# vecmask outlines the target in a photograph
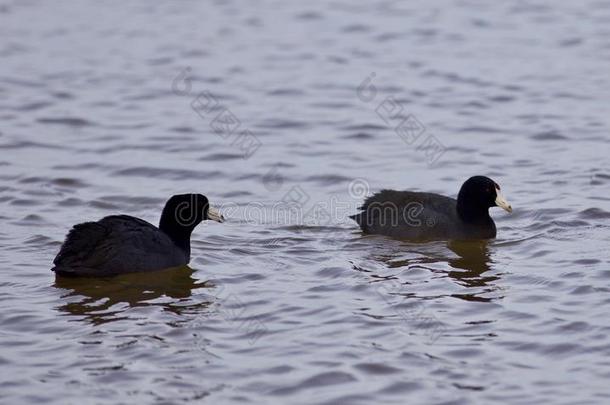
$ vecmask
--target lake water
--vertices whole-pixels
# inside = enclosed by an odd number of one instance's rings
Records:
[[[610,195],[610,113],[610,1],[553,2],[549,1],[331,2],[235,1],[193,2],[74,2],[2,1],[0,13],[0,403],[74,403],[439,404],[610,403]],[[57,280],[49,269],[66,233],[73,224],[121,212],[156,222],[169,195],[186,192],[202,192],[228,217],[224,224],[205,223],[194,232],[191,268],[97,280]],[[408,243],[377,236],[364,236],[348,218],[367,195],[384,188],[424,190],[455,196],[463,180],[474,174],[488,175],[500,184],[515,212],[492,209],[499,237],[487,243]],[[299,210],[286,214],[277,204],[290,200]]]

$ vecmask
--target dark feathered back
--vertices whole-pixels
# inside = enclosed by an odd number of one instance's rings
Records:
[[[496,227],[488,212],[489,207],[496,205],[495,200],[497,196],[496,191],[500,189],[495,182],[485,176],[475,176],[466,181],[461,188],[458,200],[433,193],[389,190],[383,190],[367,198],[361,208],[361,212],[351,216],[360,226],[365,233],[378,234],[413,240],[452,239],[488,239],[496,236]]]

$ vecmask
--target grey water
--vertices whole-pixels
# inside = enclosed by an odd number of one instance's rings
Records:
[[[610,113],[610,1],[587,0],[578,2],[536,1],[276,1],[94,2],[0,1],[0,403],[57,403],[454,404],[604,404],[610,402],[610,196]],[[57,279],[49,269],[66,233],[73,224],[121,212],[156,223],[168,196],[186,192],[201,192],[227,216],[227,222],[201,224],[194,233],[190,267],[104,279]],[[514,213],[492,209],[499,236],[492,241],[413,243],[362,234],[349,217],[366,196],[385,188],[431,191],[455,197],[462,181],[475,174],[488,175],[501,185]],[[297,213],[277,209],[284,200],[297,204]]]

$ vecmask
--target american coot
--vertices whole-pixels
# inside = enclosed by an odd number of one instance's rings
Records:
[[[471,239],[487,239],[496,237],[496,226],[488,212],[489,207],[498,206],[512,213],[512,209],[500,192],[500,186],[488,177],[474,176],[467,180],[460,189],[457,200],[452,198],[432,193],[388,190],[384,190],[366,199],[360,209],[363,211],[350,217],[356,221],[365,233],[385,235],[403,239],[418,240]]]
[[[184,194],[171,197],[166,203],[161,216],[159,228],[141,219],[125,215],[108,216],[96,222],[88,222],[76,225],[72,228],[54,261],[53,271],[60,275],[77,276],[106,276],[126,273],[154,271],[188,264],[190,260],[190,238],[192,232],[198,224],[204,220],[213,220],[221,223],[224,219],[218,211],[210,207],[207,197],[200,194]]]

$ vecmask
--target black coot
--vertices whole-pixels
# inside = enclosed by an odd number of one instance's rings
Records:
[[[76,225],[72,228],[54,261],[53,271],[60,275],[75,276],[108,276],[126,273],[154,271],[188,264],[190,260],[190,241],[191,233],[200,222],[208,219],[220,222],[224,219],[220,213],[209,205],[208,199],[200,194],[186,194],[172,196],[164,207],[160,221],[159,228],[141,219],[125,215],[108,216],[96,222],[88,222]]]
[[[363,211],[350,217],[359,224],[363,232],[373,234],[380,234],[403,239],[418,240],[473,239],[487,239],[496,237],[496,227],[488,211],[489,207],[498,206],[512,213],[512,209],[500,192],[500,186],[488,177],[482,176],[475,176],[468,179],[462,186],[456,199],[432,193],[388,190],[384,190],[366,199],[360,209]]]

